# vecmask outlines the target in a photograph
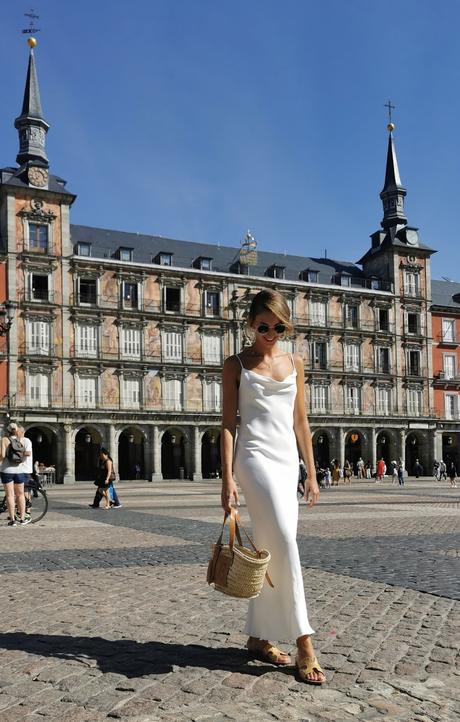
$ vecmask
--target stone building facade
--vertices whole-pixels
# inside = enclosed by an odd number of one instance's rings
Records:
[[[316,457],[321,466],[334,458],[355,463],[360,456],[375,466],[377,459],[403,459],[410,472],[417,457],[427,469],[438,455],[440,430],[433,410],[430,254],[434,252],[420,241],[417,229],[407,224],[404,208],[405,192],[399,174],[391,127],[389,133],[381,229],[372,234],[370,247],[358,263],[262,252],[249,234],[240,247],[224,247],[74,225],[69,221],[75,197],[60,177],[51,174],[44,146],[48,125],[42,113],[34,56],[31,49],[22,113],[16,120],[20,145],[16,166],[0,169],[0,236],[6,269],[8,298],[17,302],[17,319],[8,336],[8,371],[2,411],[24,425],[33,443],[35,459],[57,466],[57,479],[66,483],[93,478],[99,446],[107,447],[122,478],[164,479],[182,476],[196,480],[219,475],[220,372],[224,357],[239,351],[247,341],[245,317],[252,296],[263,287],[277,288],[286,295],[296,327],[295,337],[281,342],[286,351],[301,353],[305,363],[305,392]]]

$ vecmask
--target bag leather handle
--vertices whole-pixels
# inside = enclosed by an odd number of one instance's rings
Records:
[[[233,550],[235,535],[240,546],[244,546],[243,545],[239,528],[240,526],[244,530],[245,535],[253,549],[260,558],[261,552],[257,547],[242,523],[238,510],[232,507],[230,513],[225,512],[222,528],[217,544],[221,544],[224,529],[227,519],[230,519],[229,524],[229,547],[233,553]],[[265,575],[268,583],[273,588],[275,588],[267,571]]]

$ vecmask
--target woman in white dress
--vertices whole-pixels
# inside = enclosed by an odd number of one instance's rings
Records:
[[[326,678],[316,658],[311,639],[314,630],[309,625],[299,556],[296,538],[298,517],[297,487],[299,464],[299,450],[307,468],[308,476],[305,487],[305,497],[310,509],[318,502],[319,490],[316,478],[311,435],[305,409],[303,363],[300,356],[285,353],[277,347],[278,339],[293,332],[289,308],[283,296],[278,291],[266,290],[258,293],[253,299],[248,316],[248,324],[254,336],[254,343],[239,354],[226,359],[222,372],[223,404],[221,443],[222,475],[222,507],[227,511],[238,502],[238,491],[233,475],[244,494],[250,517],[255,541],[259,548],[267,548],[271,554],[269,569],[274,589],[265,584],[260,595],[250,602],[245,630],[249,637],[246,647],[252,655],[274,664],[284,665],[292,663],[289,655],[279,650],[270,640],[297,640],[296,666],[301,680],[311,684],[324,684]],[[241,418],[235,445],[238,410]]]

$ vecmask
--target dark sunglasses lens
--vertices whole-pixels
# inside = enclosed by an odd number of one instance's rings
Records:
[[[260,324],[257,329],[258,332],[262,334],[264,334],[268,332],[269,330],[269,326],[266,324]]]
[[[283,324],[276,324],[274,327],[274,329],[277,334],[281,334],[285,332],[285,325]]]

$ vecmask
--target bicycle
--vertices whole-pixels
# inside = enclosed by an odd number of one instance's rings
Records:
[[[40,481],[30,478],[30,481],[25,485],[24,489],[26,501],[26,518],[29,519],[30,523],[36,523],[42,519],[46,514],[48,510],[48,499],[46,491],[42,487]],[[0,514],[7,513],[6,497],[4,496],[0,503]],[[16,520],[19,520],[19,515],[16,509]]]

